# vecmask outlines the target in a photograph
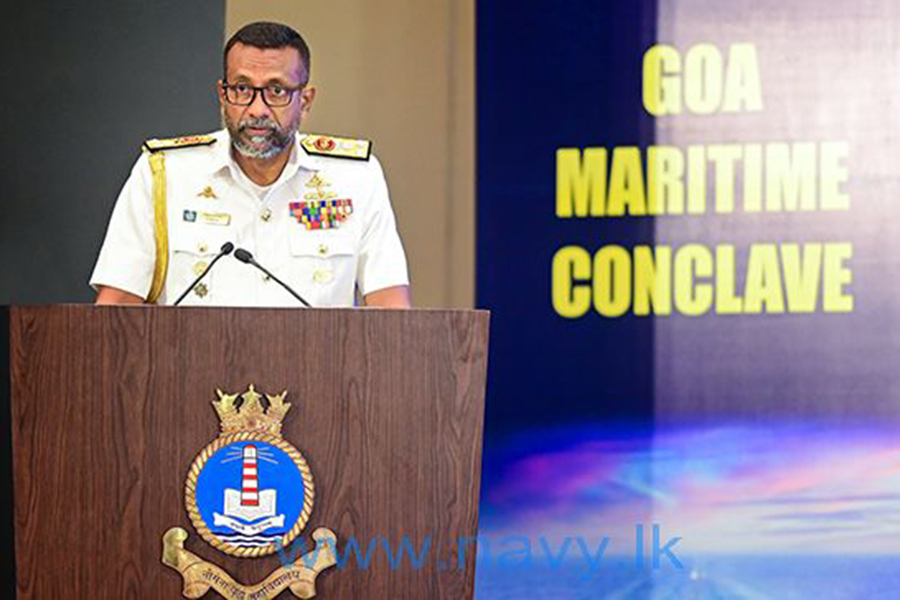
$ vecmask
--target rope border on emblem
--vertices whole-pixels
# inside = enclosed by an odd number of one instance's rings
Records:
[[[197,456],[191,466],[185,484],[185,504],[188,515],[197,533],[213,547],[227,554],[247,558],[253,558],[268,555],[278,551],[278,545],[273,543],[263,547],[251,548],[239,548],[223,542],[214,535],[203,520],[196,502],[196,488],[199,475],[207,461],[220,449],[235,442],[256,441],[271,444],[286,453],[300,470],[304,484],[304,505],[298,520],[290,530],[282,536],[281,545],[285,548],[299,536],[308,521],[313,508],[314,496],[314,485],[312,475],[306,461],[300,452],[281,437],[276,435],[256,432],[235,432],[217,438],[203,449]]]

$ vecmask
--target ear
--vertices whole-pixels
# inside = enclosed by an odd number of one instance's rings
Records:
[[[223,88],[224,82],[222,79],[218,79],[216,86],[216,94],[220,104],[220,106],[224,107],[226,103],[224,95],[224,90]]]
[[[308,86],[300,91],[301,113],[301,117],[305,118],[310,112],[311,107],[316,95],[316,87]]]

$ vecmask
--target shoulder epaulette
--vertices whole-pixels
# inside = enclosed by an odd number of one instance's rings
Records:
[[[317,134],[306,134],[300,142],[307,154],[345,158],[367,161],[370,157],[372,143],[367,140],[343,138]]]
[[[190,147],[211,145],[216,142],[216,138],[211,135],[193,135],[166,139],[152,139],[144,141],[144,148],[151,153],[160,151]]]

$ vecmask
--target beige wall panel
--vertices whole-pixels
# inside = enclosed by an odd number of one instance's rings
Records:
[[[228,0],[226,16],[226,36],[252,20],[272,20],[287,23],[302,33],[312,51],[312,81],[319,91],[309,120],[303,124],[302,130],[370,138],[388,178],[393,204],[409,259],[415,305],[472,307],[474,298],[474,2],[394,0],[312,0],[306,1]]]

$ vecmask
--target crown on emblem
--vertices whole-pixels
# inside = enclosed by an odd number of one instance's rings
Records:
[[[223,434],[244,431],[252,431],[280,435],[283,420],[292,404],[284,402],[287,391],[274,396],[266,394],[268,408],[263,408],[262,397],[251,383],[248,390],[242,394],[227,394],[218,389],[216,390],[219,400],[211,402],[219,416],[221,429]],[[242,399],[241,404],[236,404],[238,397]]]

